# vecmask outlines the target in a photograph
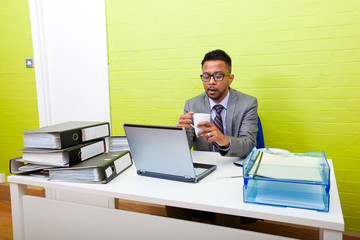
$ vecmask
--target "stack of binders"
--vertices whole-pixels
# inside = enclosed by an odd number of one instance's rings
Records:
[[[26,131],[23,131],[24,145],[25,148],[17,151],[22,152],[22,157],[10,160],[10,172],[13,173],[48,173],[49,180],[58,180],[82,182],[94,182],[105,183],[110,181],[128,167],[132,165],[132,161],[130,156],[129,151],[114,152],[110,154],[106,150],[105,138],[110,137],[110,128],[108,122],[72,121],[49,126]],[[116,163],[121,157],[123,164]]]

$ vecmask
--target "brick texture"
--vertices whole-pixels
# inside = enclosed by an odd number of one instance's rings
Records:
[[[0,74],[0,154],[0,172],[9,175],[9,159],[21,156],[21,154],[14,151],[23,147],[22,130],[30,129],[38,127],[38,115],[36,93],[36,88],[34,68],[26,68],[25,59],[33,57],[29,12],[27,0],[21,0],[17,1],[3,1],[0,5]]]
[[[281,148],[296,152],[319,151],[325,150],[327,157],[333,159],[347,231],[360,232],[360,190],[360,161],[359,157],[360,141],[360,1],[325,1],[321,0],[289,1],[222,1],[218,0],[202,1],[139,1],[135,4],[128,4],[124,1],[107,0],[107,16],[110,72],[111,114],[114,134],[123,135],[122,123],[134,123],[174,125],[182,113],[185,100],[202,92],[202,84],[199,78],[201,72],[200,62],[206,52],[218,48],[223,49],[229,53],[233,61],[233,73],[236,75],[231,87],[257,97],[259,102],[259,113],[262,120],[266,145],[270,147]]]

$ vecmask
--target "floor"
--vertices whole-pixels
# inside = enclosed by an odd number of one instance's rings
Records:
[[[11,208],[8,200],[0,200],[0,240],[11,240],[13,239],[12,234],[11,212]]]
[[[246,224],[242,224],[236,227],[247,230],[252,230],[260,232],[307,240],[316,240],[319,236],[319,232],[317,229],[300,227],[295,225],[287,224],[280,224],[275,222],[258,220],[257,222]],[[7,184],[0,184],[0,240],[13,240],[12,229],[12,225],[10,196],[9,185]],[[161,205],[147,204],[124,200],[118,200],[116,203],[116,207],[120,209],[125,210],[156,215],[163,216],[168,216],[165,207]],[[32,187],[34,188],[28,188],[28,195],[44,196],[44,192],[43,189]],[[360,240],[360,234],[344,232],[343,240]],[[235,218],[229,215],[217,215],[217,218],[224,220],[220,224],[217,222],[208,224],[217,224],[222,225],[230,220],[232,223]]]

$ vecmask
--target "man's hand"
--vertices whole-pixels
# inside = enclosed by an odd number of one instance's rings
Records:
[[[191,125],[189,125],[193,122],[192,118],[192,114],[193,115],[195,114],[191,111],[187,113],[180,116],[177,127],[184,127],[186,130],[187,132],[191,127]]]
[[[198,132],[197,137],[199,138],[203,133],[204,135],[204,140],[208,142],[215,142],[220,146],[224,148],[227,148],[230,144],[230,139],[226,136],[222,134],[218,128],[214,125],[208,122],[202,122],[198,124],[198,127],[202,126],[206,126]]]

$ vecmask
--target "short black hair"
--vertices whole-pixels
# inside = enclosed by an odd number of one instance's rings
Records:
[[[203,67],[205,61],[214,60],[221,60],[225,62],[227,68],[228,68],[230,74],[231,72],[231,59],[229,55],[224,51],[219,49],[208,52],[208,53],[205,54],[204,58],[201,63],[202,67]]]

